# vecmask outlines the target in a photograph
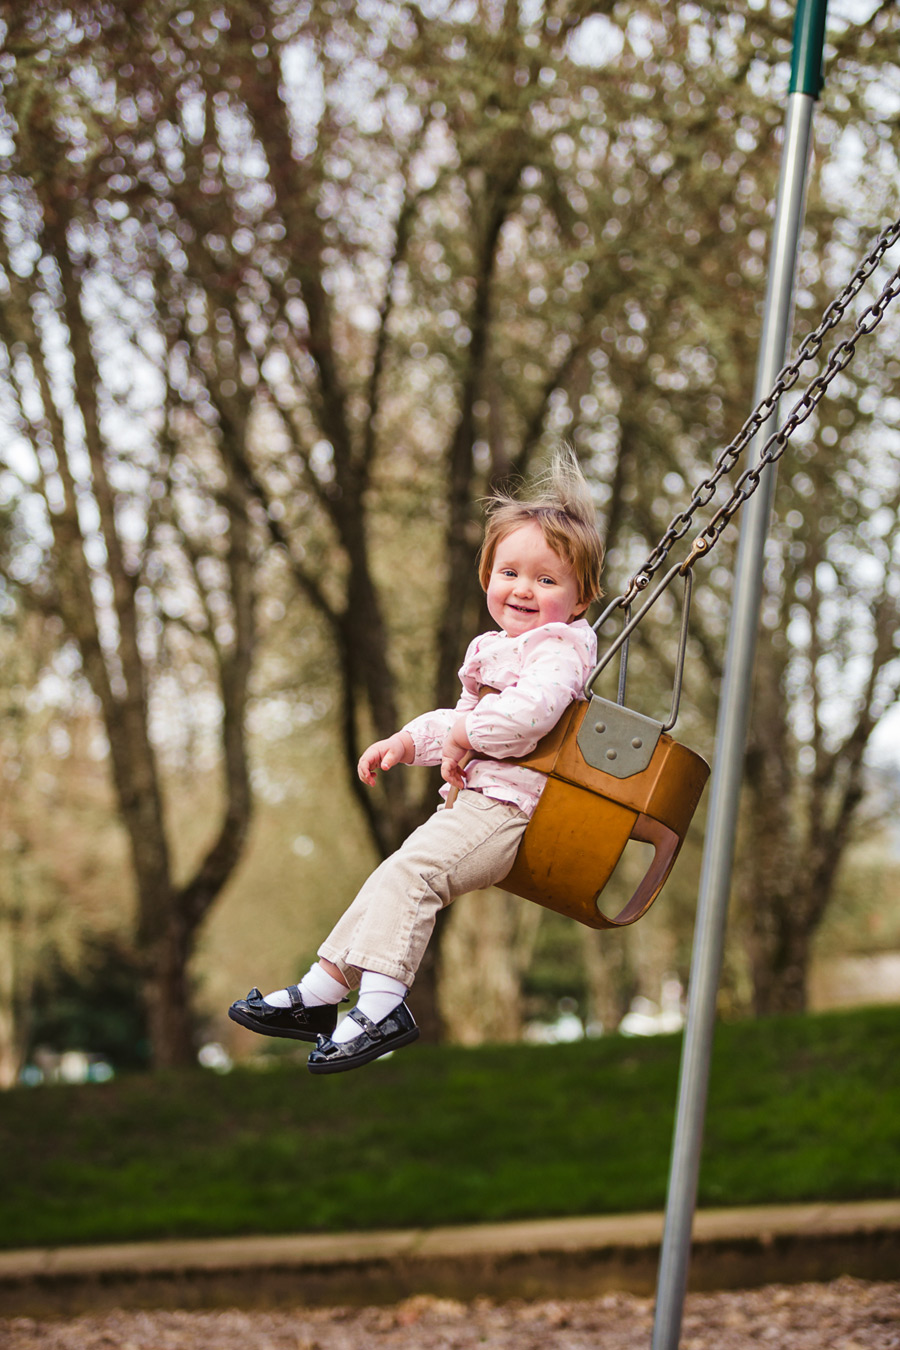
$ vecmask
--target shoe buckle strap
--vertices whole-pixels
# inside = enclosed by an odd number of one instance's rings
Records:
[[[383,1034],[378,1030],[378,1026],[363,1012],[356,1006],[346,1015],[363,1028],[369,1035],[379,1039],[383,1039]]]

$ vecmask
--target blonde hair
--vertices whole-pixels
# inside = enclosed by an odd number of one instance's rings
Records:
[[[498,543],[513,531],[528,523],[538,523],[549,547],[573,569],[579,589],[579,604],[587,605],[602,595],[600,580],[604,550],[595,522],[595,510],[589,488],[573,451],[567,446],[554,453],[549,466],[524,499],[502,491],[495,492],[487,501],[485,533],[479,557],[478,576],[483,589],[487,590]]]

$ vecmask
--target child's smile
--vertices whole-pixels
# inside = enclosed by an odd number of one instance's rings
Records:
[[[530,522],[512,531],[498,542],[487,590],[487,605],[492,618],[509,636],[517,636],[551,622],[569,622],[585,611],[587,605],[579,602],[578,584],[573,568],[550,547],[539,524]]]

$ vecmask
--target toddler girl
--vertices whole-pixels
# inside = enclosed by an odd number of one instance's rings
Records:
[[[452,789],[456,800],[443,805],[373,872],[318,952],[319,959],[298,984],[262,997],[257,988],[229,1009],[231,1019],[261,1034],[318,1042],[308,1059],[310,1073],[329,1074],[350,1070],[417,1039],[419,1032],[405,1001],[433,929],[437,912],[460,894],[494,885],[510,871],[523,832],[547,780],[540,773],[502,761],[527,755],[555,725],[569,702],[579,698],[596,661],[596,637],[583,615],[600,593],[602,549],[589,490],[572,455],[559,453],[532,501],[499,494],[490,499],[478,571],[490,614],[499,628],[472,641],[460,672],[463,692],[455,708],[429,711],[365,750],[358,764],[359,777],[368,785],[398,764],[440,765],[445,798]],[[358,986],[358,1003],[338,1025],[337,1005]]]

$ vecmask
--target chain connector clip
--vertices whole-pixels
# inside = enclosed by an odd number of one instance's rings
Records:
[[[681,565],[679,569],[679,575],[686,576],[690,571],[696,561],[707,553],[712,546],[712,542],[705,534],[701,534],[695,540],[692,545],[690,553]]]

